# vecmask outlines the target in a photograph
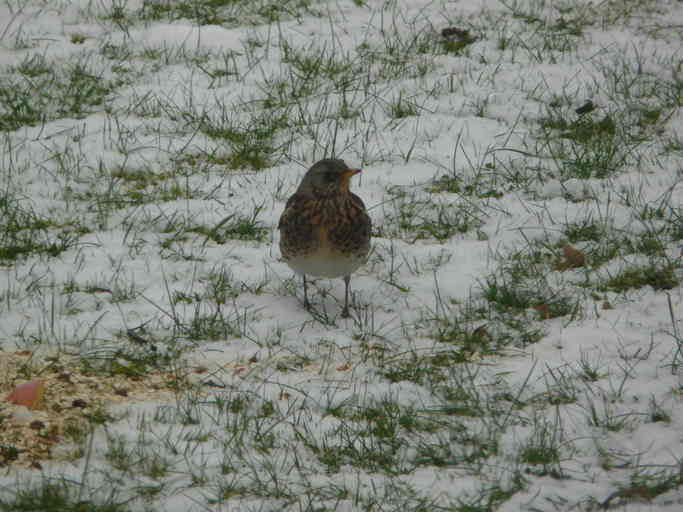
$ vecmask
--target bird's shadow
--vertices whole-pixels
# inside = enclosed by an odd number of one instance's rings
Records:
[[[294,297],[302,311],[308,312],[313,322],[330,327],[338,327],[341,322],[351,322],[355,325],[362,321],[362,317],[367,316],[366,311],[369,305],[362,300],[362,294],[351,289],[349,299],[349,310],[350,316],[346,318],[342,316],[344,291],[342,286],[336,286],[333,280],[322,278],[308,279],[309,308],[305,306],[300,277],[296,275],[284,280],[284,286],[285,294]],[[308,320],[305,324],[311,324]]]
[[[357,292],[351,290],[349,298],[349,317],[343,317],[342,314],[344,302],[343,297],[344,292],[343,288],[339,291],[334,290],[337,288],[332,281],[324,278],[316,279],[312,279],[308,278],[308,287],[309,303],[307,308],[302,295],[296,291],[295,295],[302,308],[307,311],[312,318],[316,322],[325,326],[336,327],[340,321],[355,321],[361,306]]]

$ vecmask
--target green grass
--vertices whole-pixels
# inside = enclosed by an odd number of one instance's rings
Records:
[[[659,264],[654,263],[649,266],[637,266],[624,269],[606,279],[599,289],[603,291],[612,291],[618,293],[622,293],[630,290],[639,289],[648,286],[656,290],[669,290],[678,286],[682,282],[676,273],[677,265],[673,263]]]
[[[374,235],[383,238],[399,238],[411,244],[421,240],[433,239],[443,242],[459,234],[466,233],[483,225],[480,211],[471,209],[466,201],[444,201],[435,196],[436,192],[427,195],[416,191],[402,189],[398,187],[392,187],[387,192],[387,198],[384,205],[385,211],[383,222],[374,227]]]
[[[13,499],[7,500],[0,499],[0,507],[6,512],[26,512],[40,510],[46,512],[124,512],[131,510],[123,502],[119,503],[113,502],[109,503],[105,502],[100,504],[91,501],[83,502],[78,499],[73,485],[66,482],[60,483],[45,482],[42,486],[38,486],[34,489],[18,489]]]
[[[50,62],[38,53],[26,58],[20,65],[3,70],[0,80],[0,130],[11,131],[27,126],[35,126],[51,120],[66,117],[82,118],[93,112],[108,109],[108,101],[117,89],[129,82],[129,78],[118,76],[109,77],[88,59],[75,60],[61,64]]]
[[[182,19],[188,19],[199,25],[242,25],[245,19],[253,23],[271,23],[313,13],[310,0],[286,0],[282,2],[274,2],[270,0],[260,0],[252,2],[241,0],[187,0],[179,2],[172,2],[165,0],[146,0],[138,11],[133,14],[134,17],[146,22],[165,20],[172,21]]]
[[[277,149],[275,141],[275,136],[278,131],[286,126],[283,122],[270,116],[256,116],[243,125],[227,117],[219,119],[212,119],[205,115],[197,121],[199,129],[208,136],[215,140],[226,142],[230,152],[226,160],[227,168],[232,169],[247,169],[260,170],[271,166],[275,163],[274,156]]]
[[[15,261],[34,255],[44,255],[50,257],[56,257],[64,252],[77,246],[81,236],[87,233],[88,229],[76,224],[59,224],[47,217],[42,216],[36,213],[30,204],[16,195],[6,194],[0,196],[0,260],[9,261]]]
[[[121,38],[82,33],[66,34],[72,56],[58,58],[18,31],[11,43],[26,56],[0,70],[0,165],[0,259],[8,277],[0,296],[1,311],[22,318],[5,333],[21,349],[77,352],[87,375],[137,378],[161,369],[175,374],[174,398],[161,408],[126,418],[134,428],[118,430],[119,420],[103,408],[88,412],[93,428],[106,439],[96,455],[87,445],[90,431],[73,426],[64,432],[87,463],[82,476],[1,490],[0,510],[154,510],[163,500],[191,495],[197,508],[247,508],[256,502],[286,510],[496,511],[521,492],[537,493],[539,482],[562,480],[608,482],[617,489],[601,503],[589,496],[560,496],[555,506],[612,505],[648,500],[681,487],[680,459],[656,473],[645,450],[636,461],[611,448],[613,440],[651,422],[669,429],[676,419],[661,398],[639,396],[633,380],[656,348],[631,347],[628,332],[618,347],[602,345],[572,361],[562,351],[580,328],[627,315],[632,302],[673,292],[681,285],[682,212],[679,203],[681,142],[669,124],[683,103],[678,60],[619,48],[588,48],[600,30],[631,30],[645,38],[652,1],[587,5],[508,0],[485,12],[415,12],[404,2],[346,2],[369,23],[353,35],[335,6],[307,0],[148,0],[83,8],[83,22],[95,22]],[[309,314],[299,305],[300,279],[291,279],[273,244],[278,215],[309,162],[335,155],[367,169],[352,186],[372,209],[374,246],[369,262],[352,279],[351,320],[337,316],[343,283],[321,279],[309,285],[315,306]],[[153,30],[157,23],[216,29],[240,37],[234,47],[215,49],[199,37],[181,46],[136,44],[136,32]],[[456,494],[434,493],[411,478],[420,471],[478,481]],[[681,363],[676,307],[670,302],[672,325],[659,328],[670,345],[657,367],[675,370]],[[573,437],[564,420],[569,413],[575,429],[589,432],[605,475],[581,472],[586,440]],[[87,471],[94,465],[113,476],[109,493],[95,487]],[[522,376],[505,366],[533,354],[534,361]],[[12,445],[2,445],[0,466],[20,455]],[[308,37],[312,25],[328,29],[331,38]],[[579,62],[581,72],[556,81],[562,70]],[[668,189],[655,198],[649,190],[666,182]],[[674,37],[661,26],[654,37]]]

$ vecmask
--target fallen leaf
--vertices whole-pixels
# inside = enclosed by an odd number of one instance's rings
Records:
[[[30,409],[38,409],[42,404],[42,400],[45,387],[45,382],[39,378],[20,385],[16,387],[14,391],[7,395],[6,400],[17,405],[23,405]]]
[[[542,320],[543,319],[551,319],[550,308],[547,304],[539,304],[532,307],[540,314]]]
[[[481,325],[475,329],[472,333],[472,339],[479,341],[489,341],[492,339],[490,334],[488,332],[486,325]]]
[[[564,255],[564,261],[557,265],[558,270],[566,270],[570,268],[577,268],[586,266],[586,255],[582,252],[568,244],[562,248],[562,252]]]

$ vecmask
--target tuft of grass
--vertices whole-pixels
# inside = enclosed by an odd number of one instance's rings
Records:
[[[81,236],[89,231],[85,228],[77,225],[60,225],[49,219],[41,216],[17,197],[8,193],[0,194],[0,260],[15,261],[35,255],[46,255],[50,257],[56,257],[68,250],[77,246]]]
[[[624,136],[624,129],[615,116],[606,115],[598,120],[594,114],[588,114],[573,120],[562,114],[559,107],[551,109],[552,114],[540,122],[543,137],[554,161],[558,164],[559,177],[563,179],[573,178],[584,179],[595,178],[602,179],[615,175],[622,170],[629,161],[629,156],[634,144]]]
[[[649,471],[642,469],[636,470],[632,475],[629,483],[623,485],[616,491],[610,494],[600,505],[601,508],[606,509],[612,508],[613,503],[624,504],[635,502],[650,501],[661,495],[683,486],[683,468],[679,466],[678,468]]]
[[[224,108],[221,112],[221,117],[215,118],[206,114],[194,119],[200,131],[215,140],[224,142],[229,150],[224,160],[229,169],[242,169],[261,170],[274,165],[277,148],[275,139],[277,132],[287,127],[286,118],[269,113],[256,115],[247,122],[243,123],[231,117]]]
[[[427,189],[430,193],[439,193],[443,192],[481,199],[491,198],[498,199],[503,197],[504,193],[502,189],[498,184],[489,182],[481,176],[478,176],[470,182],[457,175],[444,174],[438,177],[435,177]],[[495,166],[491,165],[486,167],[494,172]]]
[[[440,46],[445,54],[461,55],[467,47],[475,42],[478,39],[472,35],[469,30],[456,27],[448,27],[441,30]]]
[[[77,491],[72,484],[64,482],[45,482],[41,485],[30,488],[21,488],[15,491],[14,497],[10,499],[0,499],[0,508],[7,512],[30,512],[39,510],[43,512],[81,512],[85,510],[89,512],[126,512],[130,509],[124,503],[106,502],[99,503],[95,501],[88,500],[87,504],[80,500]]]
[[[615,275],[611,276],[602,283],[599,288],[600,291],[612,291],[618,293],[623,293],[633,289],[638,289],[646,286],[650,286],[655,290],[669,290],[677,287],[681,282],[676,264],[674,262],[662,264],[653,263],[647,266],[632,267],[623,269]]]
[[[414,102],[405,98],[402,91],[395,100],[390,105],[390,110],[389,114],[392,119],[400,119],[419,115],[420,110]]]
[[[398,237],[411,244],[421,240],[433,239],[442,242],[459,233],[466,233],[483,225],[483,221],[480,216],[480,212],[469,207],[469,203],[464,201],[458,202],[444,201],[439,199],[432,194],[426,195],[394,187],[388,190],[388,202],[389,207],[385,207],[384,221],[374,227],[374,236],[385,238],[391,238]]]
[[[380,374],[391,382],[396,383],[405,381],[415,383],[421,385],[441,381],[445,379],[443,372],[452,364],[459,361],[448,353],[443,353],[432,355],[418,355],[418,353],[412,351],[398,358],[387,361],[382,367]]]
[[[254,206],[252,212],[247,215],[239,213],[231,213],[210,229],[203,226],[195,226],[187,229],[186,231],[200,234],[205,236],[207,241],[210,240],[218,244],[223,244],[228,240],[259,241],[263,241],[269,231],[258,219],[259,215],[264,208],[264,204]]]
[[[186,334],[189,339],[194,341],[207,340],[218,340],[239,337],[241,337],[241,332],[238,325],[231,319],[224,316],[221,310],[217,308],[214,312],[205,314],[196,314],[192,319],[186,330]]]
[[[510,263],[504,263],[499,272],[488,277],[482,285],[483,296],[496,310],[502,313],[520,313],[533,309],[538,312],[539,318],[545,320],[569,315],[573,317],[577,311],[579,302],[577,297],[573,296],[569,288],[561,288],[552,285],[549,276],[551,272],[547,266],[538,264],[533,254],[515,253]]]
[[[107,101],[116,89],[127,83],[130,79],[122,75],[112,78],[106,77],[104,71],[95,69],[94,65],[87,59],[73,61],[64,66],[58,66],[41,56],[33,55],[14,68],[10,68],[0,79],[0,130],[13,131],[25,126],[33,126],[51,120],[66,117],[82,118],[95,111],[108,108]]]
[[[255,25],[265,23],[274,23],[286,20],[299,18],[305,14],[311,15],[317,13],[311,8],[312,0],[285,0],[278,2],[271,0],[182,0],[178,1],[158,0],[146,0],[138,10],[126,16],[148,22],[163,20],[175,21],[182,19],[187,19],[199,25],[220,25],[239,26],[245,23]]]

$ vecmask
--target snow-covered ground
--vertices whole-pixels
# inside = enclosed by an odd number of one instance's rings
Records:
[[[0,7],[0,348],[6,352],[30,351],[39,358],[72,356],[94,367],[120,365],[172,373],[183,383],[174,393],[119,405],[81,441],[62,440],[77,456],[42,461],[40,471],[11,463],[0,445],[0,510],[20,510],[19,501],[57,485],[67,503],[89,502],[92,510],[505,511],[612,510],[674,512],[683,511],[683,354],[681,241],[683,237],[683,4],[676,0],[599,2],[530,0],[414,1],[336,0],[97,0],[1,0]],[[351,188],[364,200],[373,222],[373,249],[367,264],[352,276],[352,318],[340,318],[344,281],[318,279],[310,290],[313,311],[304,310],[301,283],[279,257],[277,220],[308,166],[330,155],[363,169]],[[3,396],[15,383],[0,377]]]

